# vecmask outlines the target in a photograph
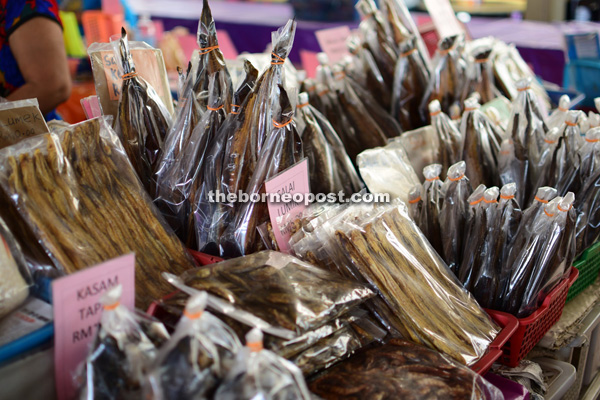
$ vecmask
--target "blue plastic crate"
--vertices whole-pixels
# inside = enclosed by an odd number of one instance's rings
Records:
[[[588,107],[594,107],[594,100],[596,97],[600,97],[600,60],[589,60],[581,59],[571,61],[565,66],[564,77],[564,86],[568,88],[574,89],[585,94],[586,97],[581,104]]]

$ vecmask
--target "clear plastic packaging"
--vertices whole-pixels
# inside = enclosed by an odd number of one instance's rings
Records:
[[[399,198],[406,202],[409,200],[409,192],[415,185],[420,184],[419,178],[412,166],[406,151],[400,143],[396,142],[392,142],[384,147],[375,148],[364,151],[358,155],[357,162],[361,176],[365,182],[368,188],[371,193],[389,193],[392,198]]]
[[[440,40],[436,54],[435,65],[432,71],[426,94],[421,105],[421,109],[425,111],[430,103],[434,100],[440,101],[442,111],[449,113],[451,105],[460,104],[466,81],[466,64],[460,55],[459,48],[464,37],[458,35],[454,35]]]
[[[350,359],[342,362],[310,382],[309,387],[313,393],[327,400],[338,400],[350,398],[363,399],[387,398],[456,400],[460,399],[485,400],[500,400],[504,398],[501,391],[471,370],[436,351],[400,339],[391,339],[387,344],[373,347],[363,350]]]
[[[128,309],[120,303],[122,287],[117,285],[105,293],[100,300],[103,307],[103,312],[98,333],[84,364],[84,383],[80,393],[80,398],[89,400],[98,399],[143,399],[142,388],[144,376],[148,371],[157,354],[157,348],[164,344],[169,338],[167,331],[161,323],[144,314],[138,314]]]
[[[478,259],[481,257],[480,249],[485,236],[485,217],[484,219],[485,209],[484,194],[487,188],[482,184],[477,187],[468,198],[468,213],[465,225],[464,242],[462,252],[462,260],[458,267],[457,279],[463,284],[465,288],[470,289],[472,282],[477,271],[475,269],[481,267],[481,260]]]
[[[136,294],[137,304],[141,309],[168,292],[169,287],[161,282],[159,272],[166,269],[179,274],[195,265],[190,256],[155,208],[136,175],[118,138],[104,117],[73,125],[59,132],[36,136],[0,151],[0,185],[10,198],[18,213],[50,259],[55,268],[62,273],[71,273],[132,252],[136,253]]]
[[[264,193],[264,186],[265,182],[303,159],[302,143],[295,126],[294,117],[294,109],[284,88],[279,86],[279,107],[275,113],[276,117],[271,122],[273,129],[269,134],[260,153],[258,154],[257,163],[245,192],[250,195]],[[258,232],[258,227],[270,221],[267,202],[247,202],[239,204],[239,208],[224,232],[221,241],[221,256],[232,257],[258,252],[265,248]],[[198,231],[196,236],[201,236],[204,232]]]
[[[155,193],[155,184],[153,174],[156,170],[164,146],[164,142],[172,122],[171,115],[154,88],[138,75],[130,51],[126,31],[122,29],[119,45],[119,59],[122,64],[123,72],[121,92],[115,127],[120,136],[124,148],[136,172],[149,193]]]
[[[458,274],[458,268],[462,259],[462,250],[464,246],[464,238],[465,226],[468,214],[468,199],[472,192],[472,190],[469,180],[465,175],[466,165],[464,161],[460,161],[449,168],[447,175],[447,179],[444,185],[444,201],[439,216],[439,223],[441,234],[441,240],[443,247],[442,257],[452,272],[456,275]]]
[[[223,87],[223,82],[218,83],[217,79],[223,75],[214,74],[210,76],[209,98],[206,104],[207,110],[201,116],[189,135],[182,135],[184,131],[172,130],[166,142],[164,151],[156,173],[157,187],[157,204],[181,240],[190,248],[195,248],[196,238],[194,227],[194,223],[198,218],[198,211],[194,219],[194,212],[196,204],[205,184],[203,171],[207,168],[210,146],[218,137],[219,129],[226,117],[224,92],[218,88]],[[187,91],[189,96],[193,96],[191,91]]]
[[[422,191],[422,187],[420,184],[413,187],[410,191],[408,197],[408,208],[410,216],[418,225],[423,206]]]
[[[490,186],[498,184],[498,155],[503,138],[503,134],[495,126],[484,113],[480,111],[478,102],[475,99],[471,98],[465,101],[465,111],[462,117],[461,126],[461,133],[464,140],[463,159],[466,163],[466,174],[474,187],[483,184]]]
[[[440,178],[442,169],[442,165],[438,164],[433,164],[424,168],[423,173],[425,177],[422,194],[423,203],[418,225],[433,247],[440,255],[443,254],[443,245],[442,241],[439,217],[443,206],[444,196],[442,187],[443,183]]]
[[[400,44],[400,54],[396,64],[393,85],[391,109],[391,114],[399,123],[403,131],[408,131],[416,129],[427,124],[427,119],[421,106],[429,78],[428,70],[425,65],[420,53],[417,48],[416,37],[409,37]]]
[[[464,139],[458,127],[451,120],[448,115],[442,112],[440,102],[435,100],[429,104],[429,113],[431,121],[431,125],[435,128],[439,142],[439,152],[436,160],[442,165],[442,170],[444,173],[453,165],[461,160],[462,156]]]
[[[472,50],[473,61],[467,66],[467,74],[468,84],[465,85],[462,98],[466,99],[474,93],[478,94],[480,98],[479,100],[481,104],[485,104],[494,99],[498,96],[498,91],[494,84],[493,61],[491,57],[493,49],[489,44],[483,44]]]
[[[238,354],[235,368],[233,368],[215,394],[215,400],[250,400],[259,398],[264,400],[295,399],[310,400],[311,396],[301,371],[292,363],[263,348],[263,336],[261,330],[253,329],[246,337],[246,345]]]
[[[525,179],[523,168],[528,167],[529,163],[524,163],[517,159],[515,155],[515,146],[512,139],[507,138],[502,141],[500,151],[498,155],[498,170],[500,181],[503,185],[514,183],[517,188],[518,201],[521,202],[526,203],[524,191],[526,184],[526,182],[522,180]]]
[[[15,309],[26,300],[29,294],[29,287],[32,282],[26,260],[19,244],[9,229],[4,220],[0,217],[0,276],[2,276],[0,283],[0,319]]]
[[[180,276],[184,284],[197,290],[205,290],[210,294],[217,296],[245,311],[251,313],[272,325],[300,334],[316,328],[336,318],[372,296],[374,292],[360,284],[352,282],[306,263],[292,256],[270,251],[266,251],[188,271]]]
[[[322,228],[329,241],[327,251],[339,266],[346,269],[346,274],[368,282],[378,291],[384,303],[376,307],[378,313],[383,316],[386,325],[411,340],[442,351],[464,364],[472,364],[487,352],[488,347],[498,332],[497,328],[468,292],[463,289],[441,258],[434,250],[408,214],[406,206],[402,203],[374,210],[362,218],[352,217],[345,222],[332,220]],[[462,320],[460,327],[450,321]]]
[[[558,107],[553,111],[548,119],[547,124],[549,129],[555,128],[559,128],[566,122],[567,114],[569,110],[570,106],[570,100],[569,96],[565,94],[560,97]]]
[[[145,397],[160,400],[208,399],[212,397],[218,385],[234,365],[237,353],[242,350],[242,346],[235,332],[221,320],[205,310],[208,295],[204,292],[189,298],[185,310],[171,338],[160,350],[156,358],[154,366],[148,375],[148,383],[145,389]]]

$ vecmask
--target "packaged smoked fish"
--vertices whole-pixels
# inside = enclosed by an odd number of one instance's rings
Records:
[[[417,223],[419,222],[422,211],[423,206],[422,191],[422,187],[420,184],[413,187],[410,191],[408,197],[408,208],[410,217]]]
[[[438,137],[439,145],[439,151],[436,159],[442,166],[442,170],[444,173],[453,165],[461,160],[463,152],[463,146],[464,138],[461,133],[459,127],[451,121],[447,114],[441,111],[441,107],[439,101],[435,100],[429,104],[429,113],[431,121],[431,125],[434,127]]]
[[[421,105],[421,109],[426,112],[428,106],[434,99],[440,102],[442,111],[449,113],[451,105],[460,104],[466,80],[466,63],[462,58],[458,49],[465,37],[455,35],[443,39],[439,42],[429,84]]]
[[[462,251],[464,244],[464,239],[465,226],[468,214],[468,199],[472,192],[472,190],[469,180],[465,175],[466,165],[464,161],[460,161],[449,168],[447,175],[447,179],[444,185],[444,201],[439,216],[439,223],[443,248],[441,255],[448,266],[456,276],[458,273],[458,268],[461,263],[462,257]]]
[[[326,400],[359,399],[385,399],[389,398],[408,399],[457,400],[465,399],[478,400],[499,400],[504,398],[501,391],[476,373],[439,352],[410,342],[398,339],[390,339],[387,344],[371,346],[360,351],[351,358],[340,363],[309,381],[309,387],[313,393]]]
[[[475,269],[481,265],[474,262],[482,255],[477,251],[481,246],[485,233],[484,204],[484,194],[487,188],[482,184],[475,188],[467,200],[468,204],[468,210],[465,225],[461,262],[458,266],[458,272],[456,275],[459,281],[468,289],[472,283],[474,274],[476,273]]]
[[[499,279],[499,283],[494,287],[492,297],[493,301],[489,304],[488,308],[497,309],[501,309],[503,299],[502,297],[511,272],[511,267],[508,261],[511,249],[521,222],[523,213],[516,199],[517,185],[514,183],[510,183],[503,186],[500,193],[500,198],[498,208],[498,218],[496,242],[494,245],[495,253],[495,258],[490,260]]]
[[[155,190],[155,183],[153,174],[158,166],[158,162],[164,147],[164,142],[171,124],[171,115],[154,89],[142,78],[138,74],[131,55],[126,31],[122,28],[121,37],[118,45],[119,61],[122,65],[123,71],[121,93],[115,126],[131,163],[147,191],[152,195]]]
[[[249,183],[245,190],[249,195],[265,193],[265,182],[280,173],[299,162],[303,159],[302,143],[295,126],[294,117],[294,109],[284,88],[279,86],[278,107],[271,122],[272,130],[269,134],[257,157],[256,166],[252,173]],[[222,256],[231,257],[254,253],[264,249],[264,245],[258,233],[258,227],[270,221],[267,202],[247,202],[240,204],[231,221],[224,231],[220,247]],[[202,236],[200,231],[197,236]]]
[[[548,119],[547,123],[548,129],[555,128],[560,128],[566,121],[567,116],[570,106],[570,100],[569,96],[565,94],[560,97],[558,106],[551,114]]]
[[[83,385],[80,389],[80,399],[144,399],[142,387],[145,375],[149,370],[157,354],[157,349],[168,340],[169,336],[163,324],[144,314],[135,312],[120,304],[122,292],[122,285],[117,285],[105,293],[100,300],[103,310],[97,335],[84,363],[82,374]]]
[[[492,186],[498,184],[498,155],[503,138],[503,134],[489,119],[480,109],[479,103],[475,99],[471,98],[465,101],[465,111],[462,117],[461,126],[461,133],[464,140],[463,159],[466,163],[466,174],[469,178],[473,186],[477,186],[481,184]]]
[[[576,235],[576,240],[577,256],[579,256],[584,250],[595,242],[600,234],[600,186],[599,182],[600,174],[600,128],[589,129],[585,137],[585,143],[580,150],[581,164],[580,173],[582,184],[580,191],[577,193],[576,198],[575,206],[578,212]]]
[[[355,283],[309,264],[289,255],[271,251],[266,251],[187,271],[179,277],[185,285],[197,290],[203,290],[226,301],[238,308],[252,314],[273,326],[300,334],[315,329],[336,318],[373,296],[373,292],[359,283]]]
[[[219,47],[216,28],[208,0],[203,1],[202,13],[199,21],[197,35],[197,43],[199,47],[197,66],[195,64],[195,72],[191,77],[193,83],[192,90],[200,108],[201,113],[207,110],[209,105],[210,85],[210,78],[213,74],[217,74],[215,90],[223,94],[223,103],[226,110],[230,109],[232,94],[233,91],[231,78],[225,62],[223,54]]]
[[[106,118],[97,118],[73,125],[58,132],[35,136],[0,151],[0,185],[24,222],[49,257],[54,268],[62,274],[75,272],[132,252],[136,253],[136,304],[141,308],[147,307],[152,301],[163,296],[170,288],[159,280],[161,270],[167,269],[178,274],[194,266],[193,261],[179,240],[162,218],[138,179],[121,143]]]
[[[427,85],[429,81],[429,73],[417,48],[416,37],[409,37],[402,42],[399,47],[400,53],[395,68],[392,97],[391,110],[391,114],[399,123],[403,131],[410,131],[421,127],[427,125],[427,119],[424,111],[421,107]]]
[[[243,132],[248,127],[246,119],[247,113],[250,103],[249,99],[258,78],[258,71],[247,59],[244,63],[245,76],[234,94],[231,107],[227,116],[209,144],[201,173],[201,182],[192,205],[195,215],[200,217],[193,220],[195,226],[196,246],[202,252],[213,254],[219,254],[219,240],[228,222],[233,216],[234,203],[211,201],[211,193],[222,192],[226,197],[230,193],[238,193],[240,183],[247,180],[243,177],[250,173],[244,166],[244,160],[239,160],[240,152],[244,154],[251,149]]]
[[[472,51],[472,57],[466,71],[467,83],[463,91],[463,100],[468,98],[474,93],[478,93],[480,104],[485,104],[491,101],[497,97],[499,93],[494,84],[493,61],[490,56],[493,50],[491,46],[486,44],[475,47]]]
[[[385,207],[377,208],[360,217],[337,222],[333,220],[323,226],[322,232],[329,238],[327,251],[332,259],[351,276],[369,282],[377,291],[383,303],[377,307],[387,325],[411,340],[442,351],[461,363],[470,365],[486,353],[489,345],[498,332],[497,328],[468,292],[464,289],[412,220],[404,203],[393,203]],[[453,324],[453,320],[464,321],[459,325]]]
[[[214,397],[215,400],[250,400],[259,398],[266,400],[291,399],[310,400],[311,396],[301,371],[291,362],[263,348],[263,334],[259,329],[254,329],[246,335],[246,345],[238,354],[235,365],[217,391]]]
[[[173,334],[167,343],[160,348],[153,366],[147,377],[147,382],[144,389],[146,397],[158,400],[172,400],[211,399],[218,386],[234,365],[237,354],[243,348],[235,332],[217,317],[206,311],[207,295],[204,291],[197,295],[190,297]]]
[[[217,135],[226,115],[225,108],[225,94],[221,89],[223,82],[217,83],[223,76],[218,74],[214,74],[210,77],[209,98],[206,104],[207,110],[201,116],[192,131],[188,131],[189,135],[182,135],[184,131],[171,131],[166,143],[165,148],[156,173],[157,189],[157,204],[181,240],[190,248],[195,248],[196,236],[194,227],[197,196],[201,193],[204,180],[203,172],[206,166],[210,144],[217,139]]]
[[[301,93],[299,97],[299,103],[295,117],[296,124],[302,141],[304,154],[308,158],[310,178],[310,188],[313,193],[337,193],[341,191],[351,194],[361,190],[361,184],[355,169],[345,150],[341,141],[327,120],[320,112],[310,105],[307,93]]]
[[[422,196],[423,202],[418,224],[425,237],[427,237],[433,247],[440,255],[443,254],[443,247],[441,233],[439,216],[444,203],[443,183],[440,178],[442,167],[440,164],[433,164],[424,168],[423,172],[425,179],[423,186]]]

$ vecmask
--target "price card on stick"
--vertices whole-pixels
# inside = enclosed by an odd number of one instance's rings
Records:
[[[457,19],[449,0],[424,0],[425,5],[433,21],[440,38],[462,34],[466,33],[462,24]]]
[[[352,34],[348,26],[342,26],[340,27],[322,30],[317,31],[315,34],[321,48],[327,55],[331,64],[337,63],[337,62],[342,60],[345,56],[350,54],[346,43],[348,38]]]
[[[282,252],[289,253],[289,240],[291,236],[291,229],[294,221],[302,216],[303,211],[307,208],[306,202],[294,200],[294,195],[301,194],[304,201],[306,195],[310,193],[308,167],[308,160],[305,159],[265,182],[265,192],[268,194],[278,194],[283,201],[279,202],[272,202],[270,196],[268,199],[268,208],[273,231],[277,244]]]
[[[135,257],[133,253],[109,261],[56,280],[52,284],[52,294],[54,313],[55,341],[55,373],[57,394],[58,400],[70,400],[76,397],[76,389],[74,381],[74,374],[78,366],[83,362],[98,331],[99,324],[103,309],[100,303],[100,299],[105,292],[117,285],[122,285],[123,291],[120,303],[133,310],[135,301]]]

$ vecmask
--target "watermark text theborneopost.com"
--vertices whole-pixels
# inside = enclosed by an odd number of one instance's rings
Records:
[[[244,203],[251,202],[255,203],[262,202],[268,202],[276,204],[283,203],[292,203],[308,205],[314,203],[390,203],[390,195],[386,193],[368,193],[364,192],[347,195],[342,191],[335,193],[320,193],[316,194],[312,193],[254,193],[250,194],[239,191],[236,193],[225,193],[217,190],[208,192],[208,200],[212,203]]]

